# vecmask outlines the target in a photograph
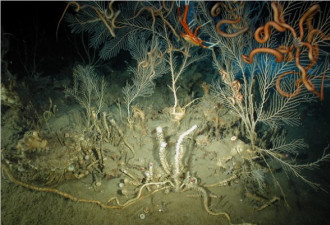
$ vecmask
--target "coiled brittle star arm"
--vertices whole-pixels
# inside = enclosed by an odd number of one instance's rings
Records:
[[[211,12],[210,12],[213,17],[220,15],[221,11],[221,7],[223,7],[233,18],[237,18],[233,20],[227,19],[223,19],[218,22],[216,26],[216,30],[218,34],[224,37],[231,38],[236,37],[248,31],[249,29],[249,27],[247,26],[242,28],[238,31],[233,33],[227,33],[221,30],[221,25],[226,24],[233,24],[236,29],[235,25],[239,23],[242,19],[241,16],[237,16],[235,11],[236,11],[242,7],[243,7],[244,3],[242,1],[238,7],[236,7],[236,8],[229,5],[230,3],[226,2],[228,3],[226,4],[222,2],[218,2],[211,8]]]
[[[248,31],[249,27],[242,28],[242,29],[234,33],[228,34],[230,33],[226,33],[221,30],[221,25],[224,24],[236,24],[240,22],[241,21],[241,17],[239,17],[235,20],[221,20],[217,23],[216,28],[218,34],[224,37],[233,38],[231,37],[236,37]]]
[[[276,57],[275,61],[279,63],[283,61],[284,59],[284,55],[278,50],[270,48],[256,48],[251,51],[249,55],[242,55],[243,61],[249,64],[252,64],[253,62],[253,58],[255,54],[262,53],[267,53],[275,56]]]
[[[112,9],[113,1],[110,2],[108,7],[110,12],[110,14],[109,14],[105,11],[101,13],[100,9],[97,7],[90,5],[87,4],[81,5],[77,2],[75,1],[70,1],[66,6],[58,23],[56,33],[56,39],[58,36],[58,31],[60,24],[64,17],[70,5],[74,5],[76,8],[75,7],[75,12],[79,12],[81,10],[85,8],[90,8],[94,10],[94,11],[105,26],[110,33],[112,37],[116,37],[116,35],[114,31],[115,28],[120,28],[115,25],[115,22],[117,18],[120,13],[120,11],[114,12],[113,7]]]
[[[294,86],[295,84],[296,89],[293,93],[289,93],[283,90],[280,86],[283,77],[290,74],[296,74],[296,72],[290,71],[282,73],[277,77],[276,86],[277,91],[284,97],[296,97],[300,92],[302,84],[310,92],[314,94],[322,101],[324,97],[323,92],[325,75],[322,76],[321,88],[320,92],[316,90],[314,85],[311,80],[311,75],[308,75],[308,71],[316,64],[319,57],[319,53],[320,51],[317,42],[315,39],[316,36],[322,40],[326,40],[330,39],[330,36],[325,35],[320,29],[314,29],[312,21],[316,13],[319,11],[320,7],[318,4],[311,6],[301,17],[298,24],[299,32],[299,37],[293,27],[285,22],[282,7],[279,3],[272,2],[271,4],[274,14],[274,20],[267,22],[265,26],[262,26],[257,29],[254,36],[256,41],[259,43],[265,43],[270,39],[271,33],[271,27],[275,28],[277,31],[282,32],[289,30],[290,34],[293,38],[293,43],[290,47],[282,45],[276,49],[268,48],[258,48],[251,51],[249,55],[242,55],[243,61],[250,64],[253,62],[253,56],[258,53],[268,53],[274,55],[276,58],[276,62],[289,61],[295,59],[295,63],[300,72],[301,77],[296,80]],[[300,58],[303,51],[301,50],[305,46],[307,49],[307,55],[310,63],[306,66],[301,65]],[[307,41],[304,41],[304,27],[305,23],[307,28]],[[295,54],[292,52],[295,51]]]
[[[254,36],[257,42],[260,43],[264,43],[268,41],[270,37],[271,29],[271,27],[274,27],[277,31],[282,32],[283,32],[287,29],[276,22],[272,21],[268,21],[265,26],[262,26],[257,29]]]
[[[290,74],[293,75],[299,75],[299,73],[295,71],[286,71],[278,76],[276,82],[276,89],[282,96],[290,98],[291,97],[296,97],[300,92],[302,85],[302,80],[300,77],[299,79],[295,81],[295,84],[296,90],[292,93],[287,92],[282,89],[281,85],[281,81],[285,76]]]

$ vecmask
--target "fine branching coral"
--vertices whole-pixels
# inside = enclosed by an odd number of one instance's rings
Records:
[[[130,52],[135,60],[137,61],[137,68],[129,67],[129,70],[134,76],[132,80],[132,84],[126,82],[126,86],[123,88],[124,100],[125,105],[126,103],[128,122],[131,118],[131,104],[139,97],[146,97],[151,96],[154,90],[154,80],[158,78],[164,74],[168,72],[168,70],[165,66],[165,62],[162,54],[159,49],[158,40],[154,38],[150,41],[146,41],[145,33],[141,33],[138,37],[130,36],[128,41],[129,45]]]
[[[86,66],[78,65],[73,71],[73,88],[66,88],[65,93],[67,96],[72,97],[83,107],[85,111],[86,127],[89,129],[92,125],[93,118],[97,118],[99,115],[104,104],[104,92],[106,83],[103,77],[100,78],[95,71],[93,66]]]
[[[256,48],[251,51],[249,55],[242,55],[243,59],[246,63],[252,63],[254,55],[258,53],[266,53],[274,55],[277,63],[281,63],[283,61],[291,61],[294,59],[298,71],[292,70],[286,71],[282,73],[277,77],[276,86],[277,91],[283,96],[288,97],[294,97],[300,93],[302,84],[309,91],[316,95],[320,100],[324,100],[324,92],[323,94],[325,73],[320,76],[321,82],[320,90],[317,90],[311,79],[312,75],[308,73],[311,68],[316,65],[320,57],[320,50],[318,42],[326,41],[330,40],[329,28],[326,22],[321,20],[322,22],[314,27],[314,18],[320,10],[320,5],[316,4],[306,7],[304,12],[298,20],[299,36],[294,28],[295,22],[291,20],[287,23],[285,13],[286,9],[280,3],[272,2],[271,6],[273,10],[273,20],[268,21],[264,26],[260,26],[255,32],[254,37],[258,43],[266,43],[271,37],[271,26],[279,32],[289,31],[287,35],[291,38],[291,43],[286,43],[276,48],[274,47],[266,47]],[[281,88],[280,82],[283,77],[289,75],[295,75],[299,73],[299,78],[295,79],[294,84],[295,88],[294,92],[287,92]],[[308,55],[307,66],[303,58],[304,54]]]
[[[253,149],[266,163],[269,169],[268,160],[274,159],[281,164],[284,168],[300,178],[307,183],[315,187],[315,184],[307,179],[300,173],[302,168],[312,168],[313,163],[298,166],[295,162],[282,159],[284,154],[292,154],[293,149],[288,146],[294,146],[296,149],[304,146],[302,140],[297,140],[287,144],[284,137],[280,134],[273,133],[272,148],[259,147],[264,144],[261,138],[260,127],[266,126],[271,130],[277,130],[280,125],[300,125],[300,119],[296,108],[303,103],[315,101],[321,95],[312,95],[316,93],[307,89],[299,89],[299,95],[289,96],[283,96],[281,92],[276,91],[277,80],[280,78],[284,71],[294,71],[295,63],[290,61],[274,62],[272,56],[268,54],[262,54],[255,58],[255,63],[251,64],[246,64],[241,57],[244,53],[250,49],[255,49],[258,44],[251,42],[246,42],[252,38],[248,33],[238,37],[226,40],[221,37],[217,37],[213,27],[206,30],[208,34],[218,41],[219,45],[212,50],[213,60],[215,68],[219,71],[220,78],[213,84],[212,89],[218,101],[225,105],[239,116],[244,127],[241,131],[241,136],[248,139]],[[291,85],[298,78],[302,76],[293,74],[282,81],[281,85],[289,92],[293,93],[295,88],[301,86],[301,84]],[[271,49],[277,43],[276,39],[270,39],[263,48]],[[318,163],[329,158],[329,154],[324,154],[314,163]],[[328,67],[324,63],[322,68],[318,69],[327,74]],[[254,171],[254,163],[252,160],[249,165],[253,166],[248,170]],[[254,176],[257,182],[261,181],[258,176]],[[281,149],[283,152],[275,153],[276,149]],[[313,81],[316,77],[308,77]],[[249,18],[242,17],[244,19],[249,20]]]

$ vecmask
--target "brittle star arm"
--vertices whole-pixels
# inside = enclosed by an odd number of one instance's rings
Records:
[[[283,61],[284,60],[284,56],[279,50],[270,48],[256,48],[251,51],[249,55],[242,55],[243,61],[249,64],[252,64],[253,62],[253,58],[255,54],[260,53],[267,53],[275,56],[276,57],[275,61],[279,63]]]

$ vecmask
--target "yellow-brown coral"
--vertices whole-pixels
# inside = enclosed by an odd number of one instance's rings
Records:
[[[36,131],[29,131],[25,133],[23,138],[19,140],[16,146],[16,149],[19,151],[23,153],[27,151],[27,152],[31,152],[38,151],[48,150],[47,144],[48,144],[47,140],[40,138],[38,132]]]

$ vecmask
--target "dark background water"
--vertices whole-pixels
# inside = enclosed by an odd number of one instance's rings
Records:
[[[1,26],[2,36],[7,35],[10,41],[9,51],[6,58],[10,63],[9,69],[19,77],[24,76],[25,71],[22,64],[28,63],[32,63],[32,59],[35,55],[36,61],[40,62],[39,66],[39,70],[45,74],[50,73],[55,73],[61,69],[59,65],[64,67],[72,63],[72,59],[70,59],[70,54],[72,57],[73,47],[73,42],[70,37],[70,31],[62,20],[59,31],[59,37],[56,41],[56,28],[67,2],[61,1],[40,1],[36,2],[20,1],[1,1]],[[27,55],[28,61],[25,60],[25,55]]]

